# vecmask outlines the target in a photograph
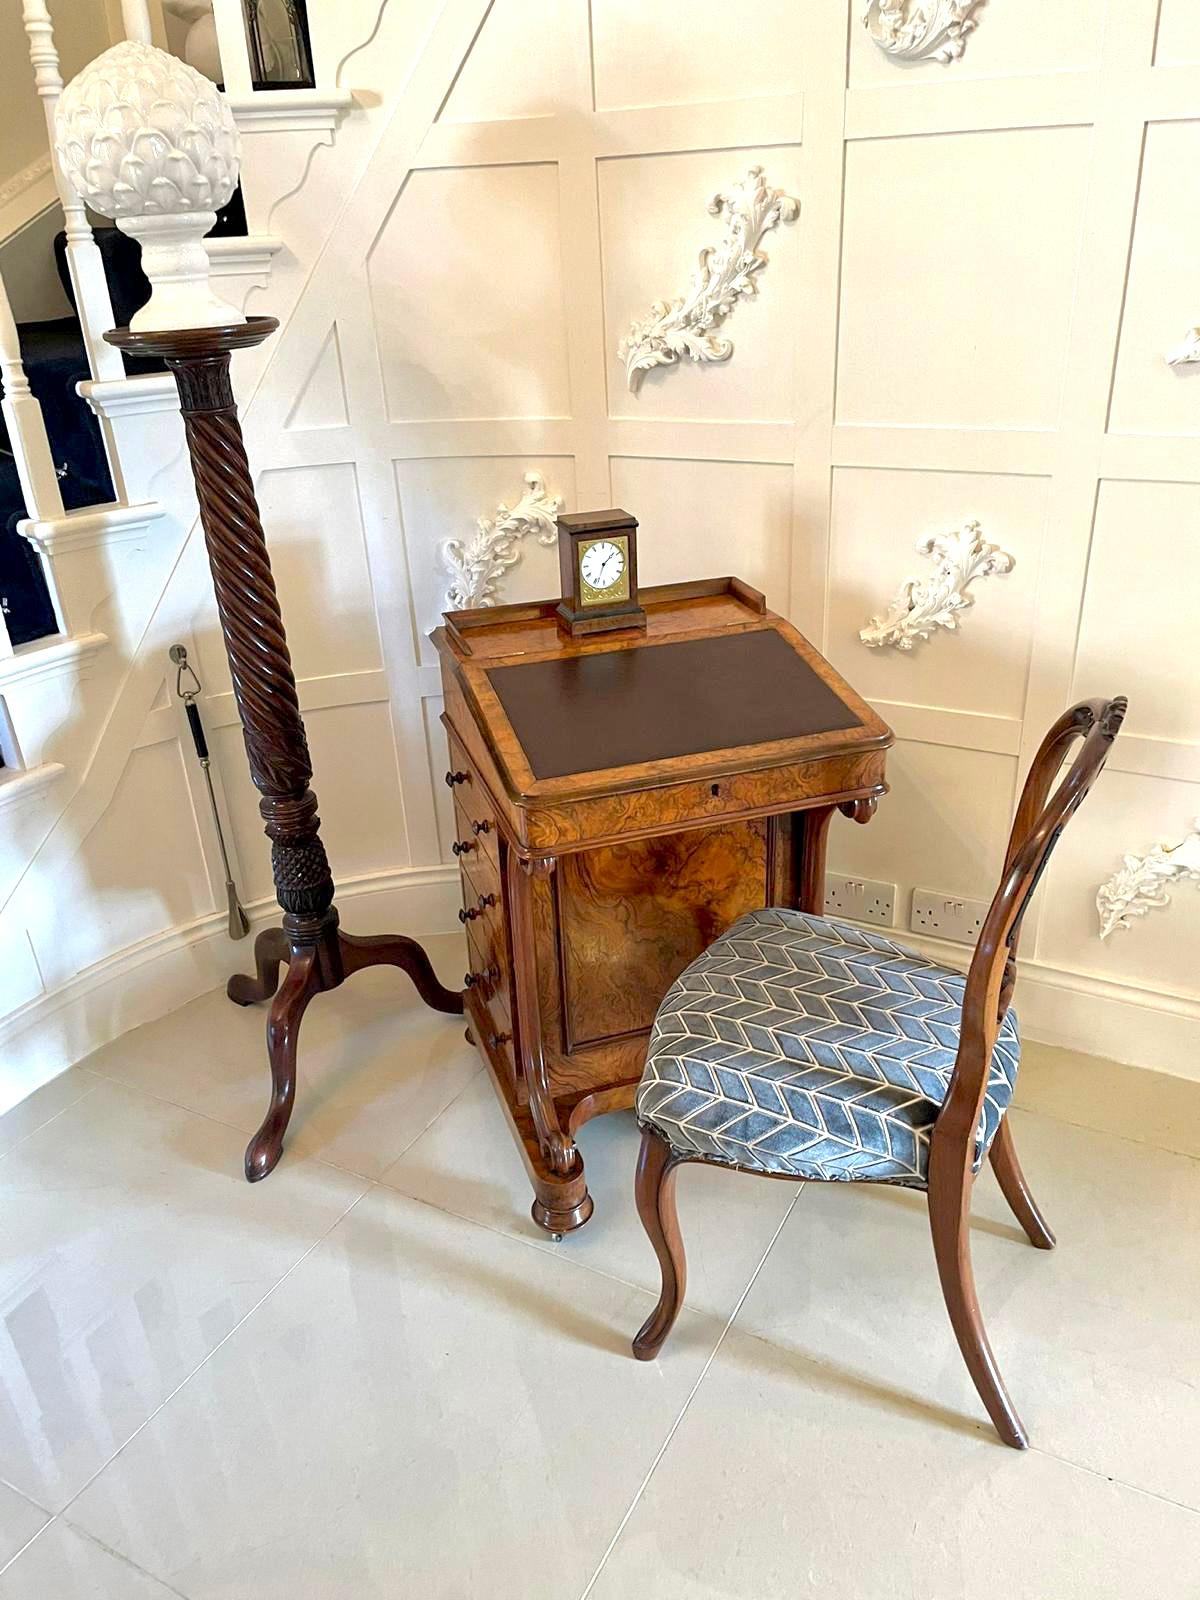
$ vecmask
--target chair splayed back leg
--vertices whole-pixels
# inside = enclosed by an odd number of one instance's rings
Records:
[[[680,976],[659,1007],[636,1100],[643,1137],[636,1182],[637,1207],[662,1268],[660,1303],[633,1341],[640,1360],[656,1356],[677,1317],[685,1292],[686,1262],[675,1202],[677,1168],[693,1160],[776,1178],[890,1183],[926,1191],[936,1263],[951,1323],[975,1387],[1003,1441],[1024,1449],[1028,1437],[1003,1382],[980,1314],[970,1254],[970,1205],[975,1176],[989,1158],[1008,1204],[1035,1248],[1051,1250],[1056,1242],[1022,1174],[1006,1113],[1014,1090],[1020,1047],[1012,1000],[1021,921],[1059,835],[1103,768],[1127,706],[1120,698],[1080,702],[1057,720],[1042,742],[1023,787],[1001,877],[965,978],[874,932],[787,908],[753,912],[736,923]],[[1054,785],[1068,751],[1083,740],[1066,774]]]

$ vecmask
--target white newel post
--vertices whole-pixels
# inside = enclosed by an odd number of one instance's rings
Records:
[[[124,379],[125,373],[120,353],[102,339],[115,324],[101,255],[94,240],[83,202],[72,187],[53,152],[55,139],[55,114],[63,86],[50,16],[44,0],[24,0],[23,15],[38,94],[43,104],[50,144],[56,185],[64,213],[68,264],[84,341],[93,378],[100,380]]]

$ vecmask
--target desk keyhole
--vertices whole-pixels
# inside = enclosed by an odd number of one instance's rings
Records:
[[[711,795],[714,797],[719,797],[720,792],[720,788],[719,784],[713,784],[711,787]]]

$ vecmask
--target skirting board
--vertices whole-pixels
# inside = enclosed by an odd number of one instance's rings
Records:
[[[237,942],[228,939],[226,912],[210,914],[140,942],[86,969],[70,982],[32,1000],[0,1023],[0,1114],[85,1056],[138,1026],[153,1021],[222,984],[236,971],[253,972],[253,934],[278,921],[280,913],[273,899],[249,904],[252,936]],[[460,892],[457,866],[440,866],[368,875],[338,884],[337,902],[348,932],[367,934],[395,931],[418,937],[455,929]]]
[[[1200,1000],[1164,991],[1155,991],[1057,967],[1041,961],[1018,959],[1018,980],[1014,1001],[1024,1038],[1200,1082]],[[965,971],[972,953],[967,946],[898,929],[882,931],[934,960]]]
[[[234,970],[251,970],[252,939],[229,941],[223,912],[153,937],[88,969],[69,984],[33,1000],[0,1024],[0,1114],[99,1047],[223,984]],[[1141,989],[1022,960],[1016,999],[1023,1033],[1031,1039],[1200,1082],[1200,1001]],[[460,880],[456,866],[438,866],[367,876],[338,885],[338,904],[346,913],[348,932],[402,931],[418,936],[454,930]],[[966,947],[896,929],[892,935],[938,961],[965,969],[970,953]],[[274,901],[260,901],[248,907],[253,934],[278,919]]]

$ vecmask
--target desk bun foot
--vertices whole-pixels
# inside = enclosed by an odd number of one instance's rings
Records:
[[[561,1186],[536,1183],[536,1196],[531,1209],[532,1219],[537,1225],[556,1239],[583,1226],[592,1215],[594,1207],[581,1171]],[[579,1198],[574,1199],[575,1192],[579,1190]]]

